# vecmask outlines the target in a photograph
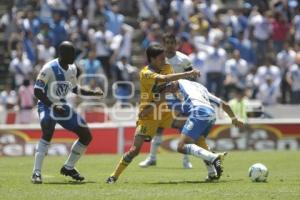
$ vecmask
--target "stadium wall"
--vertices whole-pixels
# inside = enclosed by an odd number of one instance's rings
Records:
[[[300,120],[292,119],[282,119],[278,120],[270,119],[256,119],[248,121],[246,129],[241,130],[231,127],[228,121],[218,121],[211,131],[208,140],[209,145],[216,151],[247,150],[300,150]],[[93,140],[87,150],[86,154],[120,154],[129,149],[133,138],[136,123],[130,122],[119,123],[99,123],[89,124],[92,131]],[[35,146],[41,135],[41,131],[39,125],[0,125],[0,156],[30,156],[34,154]],[[48,153],[50,155],[65,155],[69,153],[72,143],[76,139],[76,135],[59,127],[58,127],[55,133],[50,147]],[[170,152],[175,151],[178,140],[178,131],[174,129],[166,129],[164,135],[160,151],[166,151]],[[149,152],[150,143],[145,143],[141,152]]]

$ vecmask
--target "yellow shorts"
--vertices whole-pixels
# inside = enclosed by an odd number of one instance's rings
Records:
[[[171,112],[167,112],[162,114],[162,118],[158,120],[138,120],[137,122],[136,135],[141,135],[145,136],[147,141],[149,140],[150,141],[153,136],[157,133],[157,129],[160,128],[171,128],[173,120],[172,114]]]

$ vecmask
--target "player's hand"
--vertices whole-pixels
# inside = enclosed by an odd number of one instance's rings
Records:
[[[62,106],[64,105],[54,105],[53,107],[53,111],[57,114],[63,116],[65,116],[67,114],[67,110]]]
[[[188,73],[188,78],[195,79],[198,77],[200,77],[200,71],[198,70],[192,69],[194,70],[192,70],[186,73]]]
[[[232,124],[237,127],[239,128],[243,128],[244,127],[244,123],[240,120],[236,118],[232,119]]]
[[[103,92],[101,88],[97,87],[94,91],[94,96],[103,96],[104,93]]]

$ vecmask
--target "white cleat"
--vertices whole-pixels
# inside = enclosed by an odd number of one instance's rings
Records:
[[[155,166],[156,164],[156,160],[152,160],[149,158],[148,158],[143,161],[139,163],[139,166],[143,168],[146,168],[150,166]]]
[[[193,167],[191,162],[187,161],[183,161],[183,168],[186,169],[192,169]]]

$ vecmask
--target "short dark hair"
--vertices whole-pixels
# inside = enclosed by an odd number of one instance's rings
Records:
[[[164,42],[168,39],[175,41],[176,41],[176,36],[172,33],[168,32],[168,33],[163,34],[163,42]]]
[[[151,60],[151,58],[155,58],[159,55],[163,53],[165,51],[164,47],[159,44],[153,44],[149,46],[146,50],[147,60],[150,64]]]

